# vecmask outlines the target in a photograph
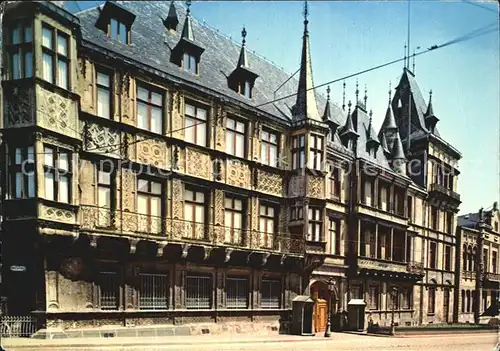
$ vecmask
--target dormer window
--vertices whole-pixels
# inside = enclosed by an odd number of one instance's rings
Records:
[[[229,88],[235,91],[245,97],[251,99],[253,95],[253,89],[254,83],[258,75],[249,68],[249,64],[245,48],[245,43],[246,31],[244,27],[242,33],[243,39],[242,46],[237,64],[235,69],[231,73],[228,78],[228,84]]]
[[[247,98],[249,98],[249,100],[252,96],[252,86],[250,82],[251,81],[245,80],[240,84],[240,93]]]
[[[186,52],[183,54],[183,58],[182,65],[183,70],[194,74],[198,74],[198,61],[196,56]]]
[[[126,25],[123,23],[114,18],[111,18],[109,27],[108,36],[112,39],[120,41],[120,42],[125,44],[129,44],[129,34]]]

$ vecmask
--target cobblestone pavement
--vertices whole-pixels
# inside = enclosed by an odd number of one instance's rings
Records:
[[[221,340],[219,344],[215,339],[207,339],[207,344],[199,339],[195,341],[193,337],[182,340],[175,344],[158,346],[150,343],[139,346],[124,347],[120,346],[74,346],[70,348],[62,347],[55,347],[51,350],[66,351],[151,351],[186,351],[190,350],[197,351],[253,351],[257,350],[268,351],[274,350],[299,351],[329,350],[340,351],[359,351],[363,350],[388,351],[396,350],[415,351],[493,351],[499,336],[495,334],[465,334],[399,337],[377,337],[361,335],[343,334],[334,334],[331,339],[318,337],[303,339],[292,338],[288,339],[282,339],[277,342],[270,340],[246,340],[241,344],[236,344],[234,338],[228,344]],[[49,350],[41,347],[26,348],[7,347],[6,351],[29,350]]]

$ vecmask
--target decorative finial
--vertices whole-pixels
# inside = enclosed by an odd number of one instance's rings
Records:
[[[367,107],[367,98],[368,100],[367,93],[367,86],[365,83],[364,98],[364,104],[366,110]]]
[[[431,102],[433,91],[432,93],[432,88],[429,92],[429,102]]]
[[[345,99],[346,83],[344,79],[343,86],[343,103],[342,108],[344,112],[345,110]]]
[[[392,91],[391,87],[391,83],[389,80],[389,89],[388,93],[389,97],[389,106],[391,102],[391,97]]]
[[[352,105],[351,100],[349,100],[348,105],[348,115],[352,114],[351,113],[351,107]]]
[[[242,40],[242,45],[245,46],[246,40],[247,31],[246,30],[244,25],[241,33],[243,39]]]
[[[373,113],[371,109],[370,108],[369,116],[369,120],[370,126],[372,123],[372,119]]]
[[[359,101],[359,88],[358,79],[356,79],[356,88],[355,92],[356,98],[356,102],[355,100],[356,106]]]
[[[187,0],[186,2],[187,10],[187,16],[191,15],[190,14],[190,12],[191,0]]]
[[[407,68],[407,46],[405,42],[404,49],[404,68]],[[409,62],[409,57],[408,60]]]
[[[309,13],[308,6],[308,1],[306,0],[304,2],[303,14],[304,16],[304,33],[307,33],[308,31],[307,27],[308,23],[308,17]]]
[[[327,101],[330,101],[330,87],[328,84],[327,89]]]
[[[412,68],[412,72],[415,73],[415,49],[413,52],[413,59]]]

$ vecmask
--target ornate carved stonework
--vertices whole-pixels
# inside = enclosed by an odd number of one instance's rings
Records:
[[[184,135],[184,131],[182,128],[184,127],[183,112],[183,98],[182,94],[178,91],[174,91],[172,94],[171,112],[172,118],[172,136],[176,138],[183,139]]]
[[[120,141],[118,132],[97,124],[89,123],[88,124],[84,133],[86,134],[85,138],[89,138],[85,142],[85,149],[93,152],[105,154],[117,157],[121,157],[121,151],[119,145]]]
[[[290,211],[288,207],[282,206],[280,211],[279,212],[279,230],[280,234],[284,235],[289,233],[288,225],[289,221],[289,211]]]
[[[183,217],[183,205],[182,207],[183,199],[183,195],[182,184],[181,180],[177,179],[173,179],[172,182],[172,218],[177,219],[182,219]]]
[[[33,88],[22,88],[14,87],[14,88],[3,89],[6,115],[4,121],[6,127],[20,127],[34,124],[33,112],[34,100]]]
[[[283,192],[283,181],[281,175],[268,172],[259,169],[258,184],[257,190],[261,192],[281,196]]]
[[[136,143],[136,148],[137,162],[148,165],[152,165],[156,167],[166,169],[166,144],[159,139],[151,139],[140,136],[138,136],[138,140],[142,140]]]
[[[129,74],[122,73],[120,96],[122,111],[121,110],[122,115],[122,119],[124,123],[131,125],[135,125],[136,123],[135,115],[134,111],[132,107],[133,99],[131,99],[130,88],[132,83]]]
[[[69,279],[74,280],[78,279],[78,278],[81,274],[83,272],[84,266],[82,259],[78,257],[70,257],[72,258],[67,258],[62,261],[60,269],[63,276]]]
[[[123,192],[123,211],[135,212],[135,195],[136,181],[136,177],[134,172],[126,168],[122,168],[123,175],[122,176],[123,182],[122,186]]]
[[[214,212],[215,214],[214,219],[215,225],[224,225],[224,192],[221,190],[215,190],[214,195],[215,200],[214,203]]]
[[[305,196],[305,187],[306,177],[302,175],[295,175],[297,176],[292,176],[289,181],[289,185],[288,194],[289,197],[301,197]]]
[[[58,276],[58,272],[56,271],[48,271],[46,272],[47,278],[46,286],[47,298],[47,305],[50,310],[58,309],[59,307],[58,295],[59,291]]]
[[[46,90],[37,85],[37,106],[39,119],[38,121],[41,126],[69,136],[77,137],[77,124],[75,103],[74,102],[59,95]]]
[[[207,154],[195,151],[188,148],[186,150],[186,163],[187,173],[191,175],[206,179],[211,179],[211,167],[210,156]]]
[[[260,140],[261,132],[261,125],[259,122],[255,122],[254,127],[254,133],[251,139],[252,139],[252,156],[254,161],[260,161],[260,156],[261,138]]]
[[[79,183],[78,185],[80,193],[80,203],[83,205],[94,205],[95,203],[94,182],[95,172],[93,163],[91,161],[80,159],[79,176]]]
[[[309,176],[308,179],[308,196],[314,198],[323,198],[325,197],[324,193],[324,178],[320,177],[313,176]]]
[[[258,200],[255,196],[250,199],[251,213],[251,229],[254,230],[259,230],[259,211],[258,213],[259,207]]]
[[[74,224],[76,220],[76,217],[74,212],[67,210],[50,207],[43,205],[39,205],[40,214],[40,218],[43,219],[53,221],[61,222],[65,223]]]
[[[250,185],[250,171],[249,166],[245,164],[238,161],[229,160],[226,162],[227,168],[227,173],[226,171],[227,178],[226,183],[230,185],[236,186],[242,188],[248,188]]]

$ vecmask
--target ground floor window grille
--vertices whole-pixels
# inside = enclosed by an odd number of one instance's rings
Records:
[[[186,283],[186,307],[189,309],[211,309],[212,284],[211,276],[207,275],[188,275]]]
[[[262,282],[262,286],[261,291],[262,295],[261,302],[261,306],[263,309],[267,309],[280,308],[280,303],[281,285],[279,280],[273,280],[263,279]]]
[[[226,279],[226,300],[227,308],[236,309],[244,309],[248,308],[248,278],[240,278],[232,277]]]
[[[139,308],[145,310],[153,310],[168,309],[168,284],[167,275],[163,274],[156,274],[140,273],[139,300]]]
[[[116,272],[100,272],[100,303],[101,309],[108,310],[114,310],[118,309],[119,293],[119,288],[118,277]]]

